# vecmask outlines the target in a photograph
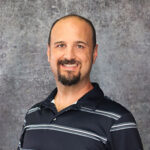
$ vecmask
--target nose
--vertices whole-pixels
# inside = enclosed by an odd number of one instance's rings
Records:
[[[69,60],[75,58],[75,55],[73,46],[68,46],[65,50],[64,58],[65,58]]]

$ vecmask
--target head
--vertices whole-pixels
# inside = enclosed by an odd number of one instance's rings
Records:
[[[56,80],[66,86],[70,86],[78,83],[79,82],[85,81],[89,81],[89,77],[92,65],[95,61],[97,56],[97,51],[96,36],[94,27],[90,21],[80,16],[76,15],[69,15],[61,18],[55,21],[52,26],[50,30],[49,38],[48,43],[48,51],[47,49],[48,60],[50,64],[52,71],[54,74]]]

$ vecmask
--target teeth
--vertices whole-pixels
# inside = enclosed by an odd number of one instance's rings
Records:
[[[63,66],[70,67],[76,67],[78,65],[74,64],[66,64]]]

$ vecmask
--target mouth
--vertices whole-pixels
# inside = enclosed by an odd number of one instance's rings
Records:
[[[64,70],[69,71],[76,71],[78,67],[78,64],[62,64],[61,66]]]
[[[65,59],[63,60],[58,61],[58,64],[63,71],[75,72],[76,71],[79,69],[81,63],[80,62],[75,60],[76,59],[72,59],[70,60]]]
[[[76,67],[78,65],[76,64],[65,64],[62,66],[71,67]]]

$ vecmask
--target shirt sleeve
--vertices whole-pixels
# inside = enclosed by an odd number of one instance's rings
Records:
[[[111,150],[143,150],[143,146],[140,137],[135,120],[132,114],[130,113],[128,113],[124,115],[111,126],[110,131],[110,144]]]

